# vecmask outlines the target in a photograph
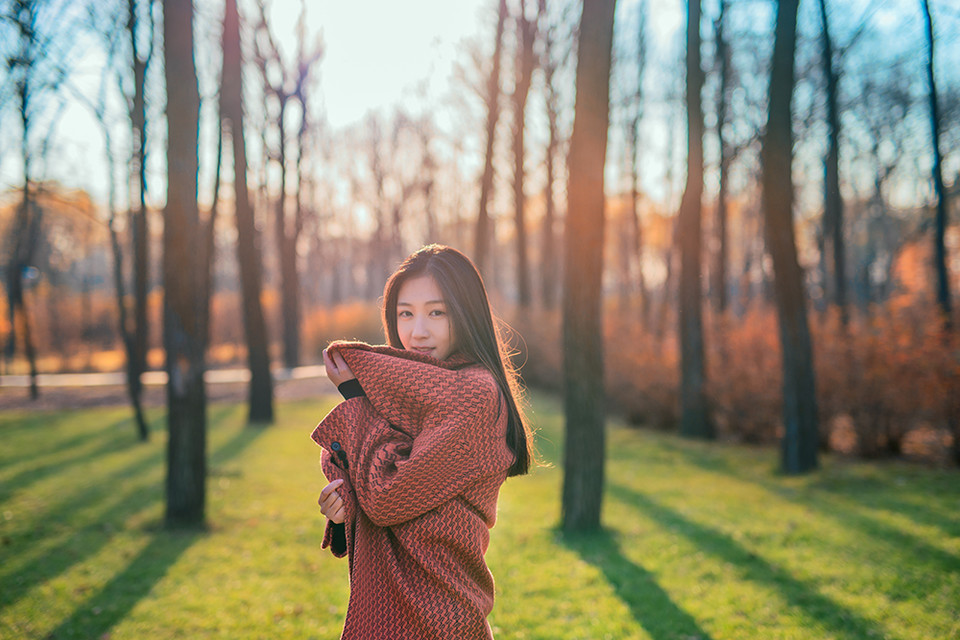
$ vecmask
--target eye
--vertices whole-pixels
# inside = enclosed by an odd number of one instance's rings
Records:
[[[411,317],[412,315],[411,311],[406,310],[402,310],[398,312],[398,317],[400,318],[404,318]]]
[[[445,310],[435,309],[430,312],[430,315],[436,317],[440,317],[446,315]]]

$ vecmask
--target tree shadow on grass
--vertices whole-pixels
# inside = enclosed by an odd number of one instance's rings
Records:
[[[583,560],[599,568],[616,591],[617,597],[628,606],[632,615],[654,640],[672,640],[685,639],[710,640],[710,635],[701,628],[690,614],[678,606],[660,586],[652,574],[625,556],[616,537],[607,530],[592,534],[575,534],[563,533],[560,537],[563,544],[580,555]]]
[[[72,615],[46,636],[48,640],[64,638],[102,638],[112,627],[126,616],[141,599],[145,597],[166,574],[168,570],[187,549],[204,534],[200,531],[180,530],[173,532],[158,532],[124,570],[118,573],[94,596],[75,610]]]
[[[162,499],[163,482],[150,479],[150,474],[159,471],[164,459],[164,451],[157,447],[141,449],[136,458],[125,466],[101,477],[96,482],[78,493],[68,493],[60,500],[44,509],[48,517],[39,518],[44,524],[25,534],[14,537],[3,549],[3,557],[15,558],[18,552],[34,550],[50,538],[63,540],[44,549],[31,560],[9,572],[2,571],[3,588],[0,592],[0,610],[15,603],[35,586],[46,582],[65,572],[72,566],[97,553],[109,543],[115,530],[122,529],[127,520],[156,506]],[[225,441],[216,446],[209,455],[210,466],[223,463],[240,454],[262,434],[262,430],[240,427]],[[210,420],[211,425],[224,418],[231,408],[217,410]],[[81,512],[99,507],[103,508],[92,516],[93,524],[82,517]],[[62,535],[68,530],[72,530],[69,536]]]
[[[728,536],[705,525],[692,521],[674,510],[655,501],[649,496],[627,487],[612,485],[607,489],[611,495],[625,504],[639,509],[667,529],[686,538],[700,550],[738,568],[741,578],[778,590],[788,604],[800,611],[811,621],[815,621],[826,629],[837,639],[860,640],[873,637],[895,640],[884,628],[835,602],[829,598],[817,592],[814,586],[807,584],[795,577],[786,570],[772,565],[743,547]]]
[[[772,478],[748,473],[730,464],[726,458],[703,451],[693,450],[664,443],[664,446],[680,454],[702,469],[723,474],[756,485],[790,503],[812,508],[837,521],[845,528],[858,530],[899,553],[912,555],[915,562],[922,565],[930,564],[945,572],[960,573],[960,557],[865,512],[864,509],[877,509],[898,514],[920,524],[940,530],[945,537],[960,537],[960,522],[955,513],[941,514],[932,509],[897,497],[897,494],[909,490],[897,485],[894,477],[874,478],[844,478],[839,482],[833,482],[823,477],[813,482],[808,489],[800,491],[781,485]],[[949,480],[957,481],[950,477],[940,490],[941,496],[951,494],[960,500],[960,493]],[[925,493],[927,500],[932,496]]]
[[[53,446],[38,449],[30,458],[38,464],[27,466],[10,477],[0,481],[0,504],[10,498],[12,494],[51,475],[60,474],[72,467],[113,452],[122,451],[142,443],[131,428],[128,433],[119,431],[119,427],[132,421],[126,418],[117,421],[105,427],[100,427]],[[96,440],[100,440],[94,448],[86,450],[83,446]]]

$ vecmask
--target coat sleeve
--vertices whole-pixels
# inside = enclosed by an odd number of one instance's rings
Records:
[[[338,540],[337,531],[338,526],[328,519],[321,548],[329,548],[334,556],[343,558],[348,555],[353,546],[353,535],[357,508],[355,496],[348,473],[334,461],[329,451],[324,448],[321,458],[321,467],[329,482],[339,479],[345,481],[337,490],[344,504],[345,516],[343,524],[344,540]]]
[[[446,402],[422,414],[423,428],[415,438],[391,425],[375,411],[367,398],[356,398],[343,402],[328,415],[318,428],[321,445],[327,447],[322,440],[336,437],[345,451],[349,466],[347,470],[357,505],[376,526],[393,526],[415,518],[441,505],[462,492],[483,475],[506,471],[514,458],[505,443],[506,413],[497,384],[490,378],[475,376],[471,380],[462,382],[454,402]]]
[[[393,526],[417,517],[443,504],[462,492],[482,476],[506,470],[512,461],[512,456],[506,446],[504,434],[505,412],[501,407],[499,390],[493,382],[489,385],[481,384],[465,391],[464,397],[473,395],[473,401],[458,402],[424,416],[424,427],[414,439],[381,421],[357,425],[357,463],[351,474],[358,503],[365,514],[377,526]]]

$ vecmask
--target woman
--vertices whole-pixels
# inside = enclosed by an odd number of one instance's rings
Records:
[[[323,447],[322,467],[330,482],[320,495],[321,512],[329,518],[323,545],[340,557],[349,554],[351,591],[342,639],[458,638],[463,640],[493,638],[486,618],[493,606],[494,582],[483,558],[495,518],[499,488],[507,476],[526,474],[531,460],[532,437],[519,405],[519,387],[499,336],[480,275],[468,257],[452,248],[432,244],[410,255],[387,281],[384,292],[383,323],[389,346],[371,346],[361,343],[333,343],[323,352],[327,373],[346,398],[318,426],[311,437]]]

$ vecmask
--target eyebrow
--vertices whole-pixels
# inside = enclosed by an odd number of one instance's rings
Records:
[[[444,300],[430,300],[424,304],[445,304]],[[397,306],[413,306],[413,303],[408,302],[398,301]]]

